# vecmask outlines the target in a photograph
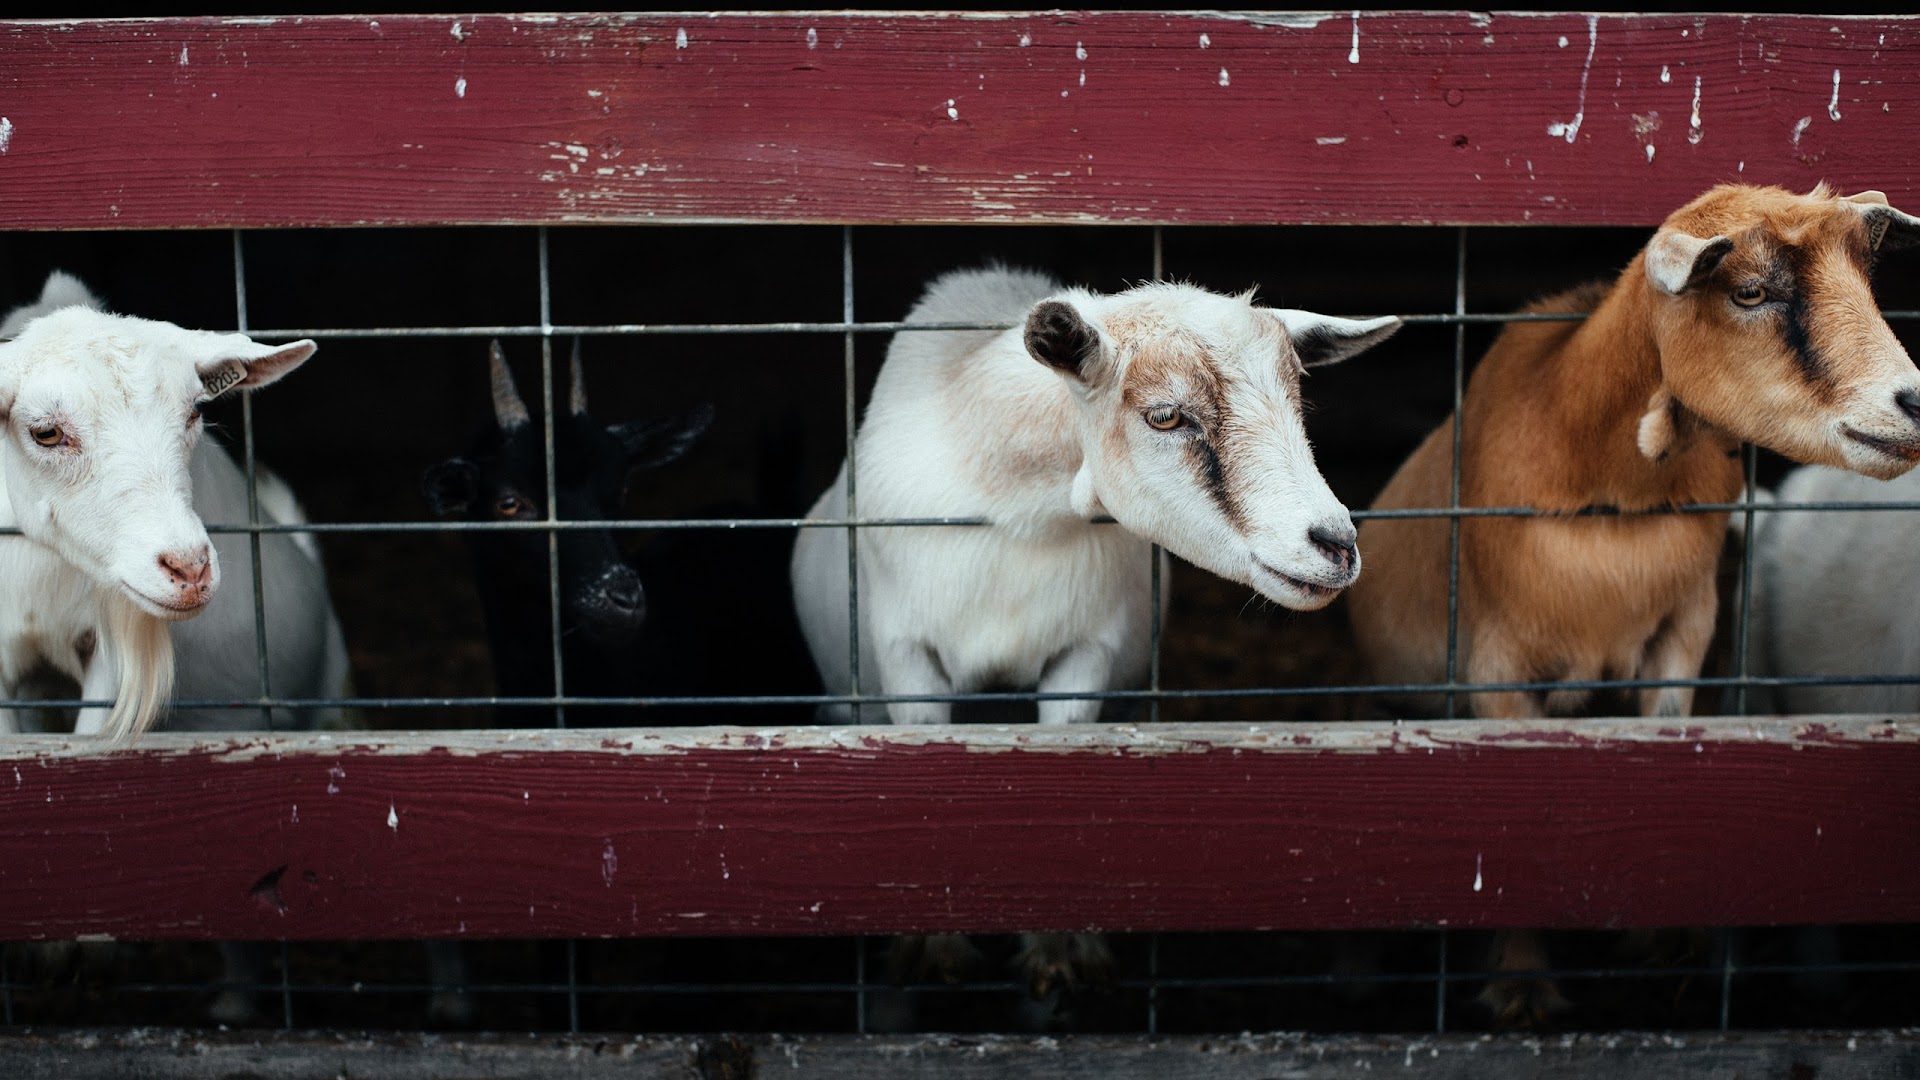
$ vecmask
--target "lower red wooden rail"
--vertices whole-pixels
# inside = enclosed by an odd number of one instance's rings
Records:
[[[1510,925],[1576,927],[1920,920],[1920,725],[1907,718],[1716,720],[1684,729],[1658,721],[1241,727],[710,729],[271,736],[216,741],[161,735],[113,752],[56,737],[20,737],[0,747],[0,938],[364,938],[832,933],[1045,929],[1166,930]]]

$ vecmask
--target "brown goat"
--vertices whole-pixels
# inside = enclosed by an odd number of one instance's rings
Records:
[[[1720,185],[1674,213],[1611,287],[1600,283],[1540,301],[1525,311],[1589,313],[1583,323],[1536,322],[1508,325],[1475,370],[1462,402],[1460,504],[1464,507],[1525,506],[1545,512],[1535,518],[1464,518],[1459,536],[1458,665],[1467,684],[1697,678],[1716,622],[1715,566],[1726,533],[1727,513],[1645,513],[1688,503],[1737,501],[1743,488],[1739,444],[1748,440],[1796,460],[1833,465],[1886,479],[1920,462],[1920,374],[1877,310],[1867,274],[1878,251],[1920,240],[1920,220],[1892,209],[1876,191],[1837,200],[1823,185],[1804,197],[1776,188]],[[1369,519],[1358,532],[1365,572],[1350,592],[1350,614],[1361,653],[1381,683],[1440,683],[1446,678],[1449,523],[1436,519]],[[1448,506],[1454,435],[1450,417],[1411,455],[1374,503],[1375,510]],[[1482,718],[1533,717],[1578,711],[1590,694],[1575,690],[1472,692],[1470,709]],[[1502,1020],[1541,1019],[1560,999],[1550,983],[1509,983],[1490,995]],[[1691,687],[1640,689],[1641,715],[1685,715],[1691,711]],[[1545,957],[1535,940],[1507,936],[1496,946],[1497,969],[1533,967]],[[1415,707],[1430,712],[1440,700],[1429,693]]]

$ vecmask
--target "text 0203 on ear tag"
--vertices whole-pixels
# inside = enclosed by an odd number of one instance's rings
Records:
[[[209,401],[217,398],[246,378],[245,366],[237,363],[224,366],[203,376],[202,383]]]

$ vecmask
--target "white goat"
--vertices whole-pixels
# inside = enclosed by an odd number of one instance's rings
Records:
[[[1315,467],[1301,418],[1300,380],[1304,367],[1345,359],[1392,334],[1399,320],[1348,321],[1300,311],[1268,309],[1187,285],[1149,284],[1109,297],[1067,288],[1040,274],[993,268],[951,273],[933,282],[908,322],[1012,322],[1008,331],[906,331],[895,336],[856,440],[857,508],[863,518],[979,517],[984,527],[886,527],[861,530],[858,551],[862,689],[892,695],[942,695],[996,688],[1070,694],[1139,685],[1147,672],[1151,637],[1152,543],[1298,611],[1324,607],[1360,572],[1352,522]],[[792,561],[795,603],[815,661],[831,694],[850,692],[847,536],[841,528],[802,528]],[[1036,996],[1112,962],[1099,938],[1033,935],[1021,960]],[[1099,700],[1053,699],[1038,704],[1042,724],[1097,720]],[[941,702],[894,702],[886,710],[895,723],[946,723],[952,707]],[[813,519],[844,519],[848,506],[846,467],[809,513]],[[957,939],[942,939],[927,950],[936,968],[964,965]]]
[[[1314,466],[1299,410],[1301,369],[1354,355],[1398,329],[1395,318],[1354,321],[1255,305],[1186,285],[1150,284],[1108,297],[1062,287],[1043,275],[997,268],[951,273],[933,282],[907,322],[1015,322],[1009,331],[907,331],[895,336],[856,440],[857,504],[861,517],[981,517],[986,527],[888,527],[862,530],[858,540],[862,689],[892,695],[943,695],[1000,686],[1064,694],[1137,685],[1147,670],[1150,635],[1152,543],[1298,611],[1327,605],[1360,572],[1350,518]],[[846,533],[836,528],[801,529],[793,561],[794,598],[817,665],[831,693],[849,693]],[[1041,723],[1094,721],[1098,700],[1049,700],[1038,705]],[[946,723],[951,706],[936,702],[895,703],[887,711],[895,723]],[[847,515],[845,466],[809,514],[816,520]],[[1090,520],[1110,513],[1119,527]]]
[[[1920,552],[1916,544],[1916,511],[1764,511],[1756,513],[1754,528],[1753,611],[1749,628],[1750,671],[1777,676],[1920,674]],[[1920,502],[1920,469],[1886,482],[1823,466],[1808,466],[1791,472],[1773,497],[1782,502]],[[1775,708],[1788,713],[1920,713],[1920,685],[1781,686],[1772,691]]]
[[[238,523],[248,517],[244,477],[223,449],[201,440],[200,406],[221,392],[265,386],[303,362],[316,348],[311,341],[268,347],[240,335],[187,331],[171,324],[105,314],[80,281],[55,272],[36,303],[9,313],[1,328],[0,389],[9,422],[0,442],[0,522],[18,526],[26,536],[0,539],[0,691],[12,698],[28,674],[42,664],[79,682],[83,697],[115,704],[81,710],[75,733],[133,734],[151,725],[175,688],[187,698],[253,697],[259,693],[252,600],[252,567],[247,536],[227,533],[210,544],[201,519]],[[345,650],[310,541],[283,533],[260,538],[272,686],[275,696],[318,697],[339,694],[347,682]],[[198,709],[170,715],[170,727],[202,730],[258,728],[264,720],[253,710]],[[259,487],[263,521],[304,520],[285,486],[267,477]],[[209,607],[224,573],[236,580],[243,598]],[[327,717],[279,714],[274,726],[311,726]],[[18,728],[15,716],[0,709],[0,730]]]

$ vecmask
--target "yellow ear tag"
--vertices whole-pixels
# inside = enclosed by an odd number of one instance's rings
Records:
[[[243,364],[229,363],[221,368],[202,377],[203,386],[206,392],[206,400],[210,401],[217,398],[244,380],[246,376],[246,369]]]

